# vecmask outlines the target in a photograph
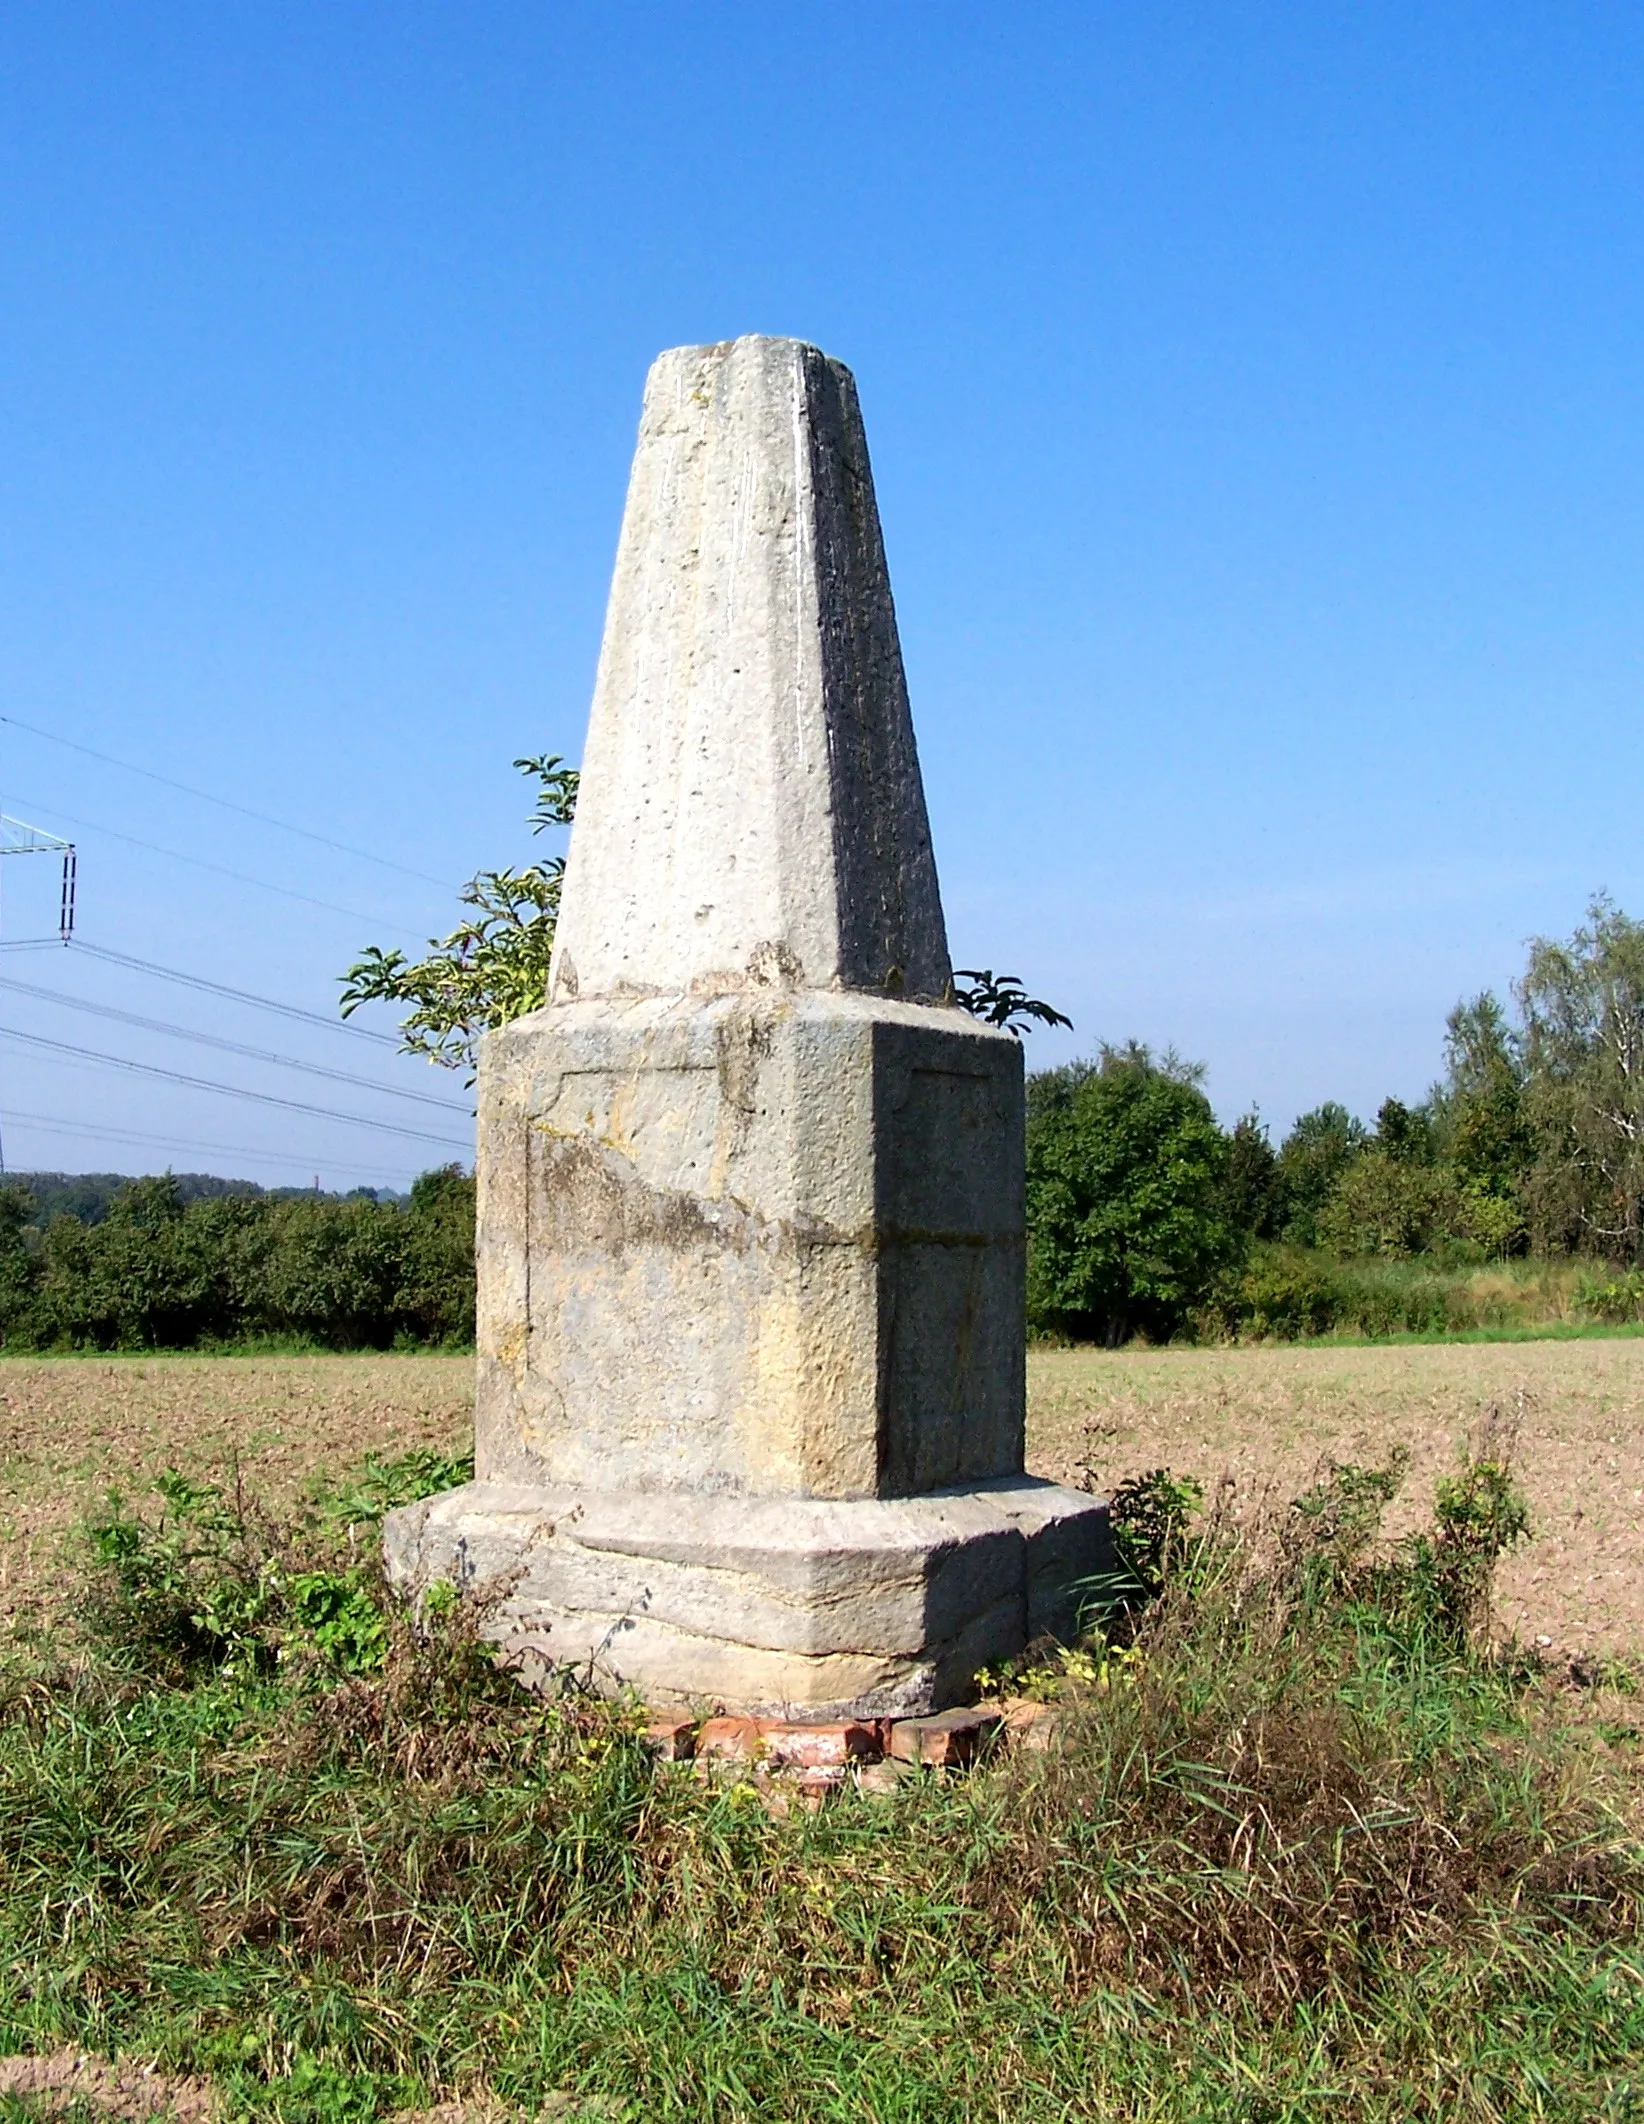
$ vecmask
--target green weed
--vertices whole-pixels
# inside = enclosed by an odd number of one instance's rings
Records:
[[[373,1530],[387,1510],[468,1479],[472,1459],[416,1450],[386,1462],[372,1455],[353,1479],[318,1489],[311,1510],[294,1524],[272,1521],[247,1498],[237,1480],[232,1492],[166,1470],[153,1485],[163,1509],[151,1517],[129,1510],[119,1492],[110,1492],[106,1514],[83,1529],[91,1561],[84,1612],[97,1643],[138,1669],[173,1679],[199,1668],[266,1673],[283,1660],[316,1658],[343,1673],[362,1674],[380,1670],[388,1648],[388,1630],[375,1567],[360,1563],[358,1534]]]
[[[1624,1273],[1585,1273],[1577,1281],[1573,1296],[1575,1309],[1580,1317],[1613,1325],[1644,1321],[1644,1272],[1635,1268]]]

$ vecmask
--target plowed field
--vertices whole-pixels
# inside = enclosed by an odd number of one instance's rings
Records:
[[[1230,1475],[1243,1509],[1283,1501],[1306,1486],[1326,1457],[1377,1464],[1402,1445],[1412,1465],[1393,1529],[1416,1518],[1490,1409],[1517,1426],[1521,1477],[1531,1500],[1535,1539],[1508,1563],[1501,1582],[1502,1622],[1563,1652],[1644,1652],[1644,1340],[1142,1352],[1040,1352],[1030,1359],[1030,1466],[1075,1481],[1086,1467],[1103,1487],[1159,1464],[1197,1475],[1208,1488]],[[17,1616],[40,1616],[59,1596],[63,1536],[112,1483],[134,1496],[167,1464],[219,1480],[239,1479],[272,1505],[299,1494],[318,1468],[342,1473],[372,1449],[388,1454],[423,1445],[452,1450],[468,1438],[472,1359],[411,1356],[0,1360],[0,1606]]]
[[[1307,1486],[1326,1458],[1379,1466],[1400,1446],[1411,1455],[1404,1491],[1387,1524],[1394,1533],[1426,1514],[1434,1489],[1493,1410],[1517,1433],[1518,1474],[1530,1500],[1533,1538],[1506,1563],[1497,1586],[1501,1624],[1560,1653],[1644,1653],[1644,1339],[1615,1339],[1485,1344],[1037,1353],[1030,1359],[1030,1459],[1036,1471],[1070,1480],[1090,1466],[1102,1487],[1163,1464],[1212,1484],[1230,1475],[1243,1510],[1286,1501]]]

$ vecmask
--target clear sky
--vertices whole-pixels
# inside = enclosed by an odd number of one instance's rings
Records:
[[[0,12],[0,716],[0,805],[79,842],[82,934],[92,944],[327,1013],[355,948],[427,937],[475,867],[530,855],[516,754],[580,749],[641,384],[659,348],[760,330],[811,338],[855,368],[869,427],[955,959],[1016,973],[1075,1017],[1074,1036],[1032,1036],[1031,1061],[1134,1035],[1203,1059],[1222,1115],[1418,1096],[1439,1068],[1444,1013],[1461,993],[1511,981],[1528,935],[1570,930],[1597,887],[1643,913],[1644,13],[1621,5],[871,5],[631,4],[20,0]],[[0,1114],[7,1165],[226,1170],[272,1181],[393,1184],[467,1140],[459,1085],[378,1048],[72,951],[0,953],[0,977],[455,1100],[453,1116],[0,989],[0,1025],[60,1046],[0,1039]],[[427,1132],[433,1142],[223,1097],[63,1054],[75,1045]],[[102,751],[425,874],[429,882],[250,821],[32,733]],[[49,859],[4,858],[5,941],[51,924]]]

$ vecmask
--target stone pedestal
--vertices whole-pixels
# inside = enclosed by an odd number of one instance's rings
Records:
[[[651,1493],[839,1499],[896,1496],[1020,1473],[1024,1424],[1022,1074],[1018,1042],[960,1012],[854,993],[760,991],[702,1001],[661,998],[565,1002],[514,1023],[488,1041],[480,1104],[478,1465],[495,1479]]]
[[[440,1576],[488,1591],[487,1624],[526,1665],[578,1664],[650,1698],[793,1716],[920,1712],[954,1700],[975,1669],[1072,1620],[1077,1585],[1106,1565],[1105,1517],[1097,1501],[1024,1476],[1023,1075],[1018,1042],[957,1010],[865,444],[849,372],[798,343],[757,339],[664,354],[652,370],[616,569],[547,1006],[486,1038],[480,1063],[477,1483],[389,1518],[389,1572],[411,1588]]]
[[[487,1627],[529,1678],[558,1663],[592,1668],[596,1677],[628,1682],[653,1706],[720,1707],[786,1719],[916,1715],[963,1698],[978,1667],[1010,1657],[1037,1636],[1066,1634],[1076,1622],[1078,1582],[1102,1561],[1101,1522],[1091,1497],[1021,1475],[997,1483],[905,1498],[833,1500],[602,1491],[480,1481],[390,1516],[387,1551],[390,1573],[405,1584],[439,1578],[489,1594]]]

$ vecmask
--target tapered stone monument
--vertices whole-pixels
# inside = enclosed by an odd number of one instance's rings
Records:
[[[664,353],[651,369],[615,570],[546,1006],[485,1039],[479,1068],[477,1481],[389,1517],[389,1571],[411,1590],[442,1577],[479,1590],[488,1628],[525,1668],[574,1662],[651,1700],[800,1716],[923,1712],[954,1700],[981,1665],[1071,1622],[1079,1584],[1105,1564],[1105,1516],[1093,1498],[1024,1476],[1023,1117],[1019,1043],[956,1008],[931,843],[863,429],[850,372],[802,342],[753,337]]]

